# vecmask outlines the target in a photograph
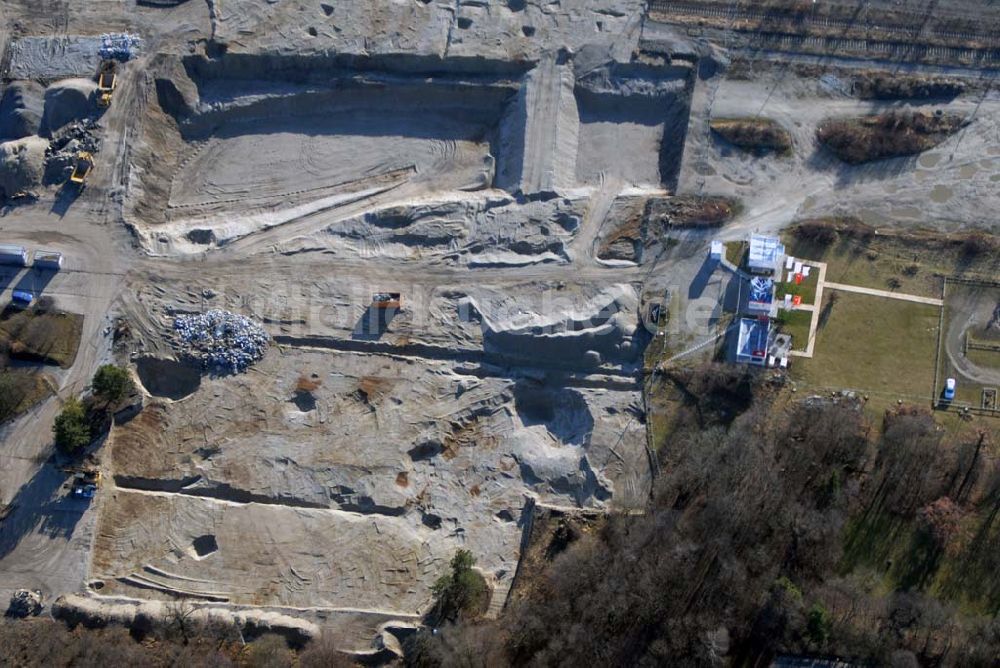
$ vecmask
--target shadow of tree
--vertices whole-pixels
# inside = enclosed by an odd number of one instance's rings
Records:
[[[0,560],[13,552],[25,537],[34,532],[54,539],[71,537],[77,524],[89,505],[87,501],[73,499],[61,491],[70,476],[48,462],[38,470],[30,481],[20,488],[10,503],[12,511],[0,524]]]

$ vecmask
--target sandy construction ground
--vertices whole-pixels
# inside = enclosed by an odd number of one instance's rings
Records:
[[[0,273],[3,299],[23,284],[85,318],[80,353],[72,369],[52,372],[58,396],[0,430],[0,499],[16,506],[0,527],[0,595],[20,587],[42,588],[47,597],[81,590],[93,601],[187,601],[224,610],[276,610],[340,629],[350,650],[368,649],[379,625],[389,619],[416,622],[432,603],[430,587],[458,548],[469,549],[494,590],[490,614],[503,610],[534,503],[599,510],[640,508],[652,485],[643,396],[645,357],[657,331],[641,322],[650,300],[669,295],[671,317],[655,344],[683,356],[708,352],[724,330],[722,304],[730,276],[705,260],[710,239],[778,231],[799,216],[854,214],[878,225],[996,226],[1000,98],[967,67],[934,71],[977,83],[957,99],[917,105],[865,102],[851,96],[849,72],[872,64],[834,58],[837,68],[806,78],[779,64],[741,80],[725,76],[726,47],[646,19],[638,2],[325,3],[300,0],[189,1],[172,4],[16,0],[0,5],[5,73],[22,79],[16,121],[31,125],[35,163],[10,165],[9,183],[28,184],[38,200],[1,210],[0,241],[63,251],[66,268],[43,284],[28,269]],[[106,481],[93,503],[69,503],[49,430],[63,400],[83,392],[100,362],[127,364],[142,389],[144,409],[116,426],[95,451]],[[815,144],[815,130],[826,118],[895,109],[945,110],[966,116],[968,127],[924,155],[861,167],[842,166]],[[273,339],[264,358],[242,375],[218,375],[185,362],[173,331],[174,318],[215,308],[248,315]],[[676,193],[731,196],[741,201],[736,219],[721,229],[672,228],[649,215],[652,200]],[[740,153],[710,134],[712,117],[772,117],[792,134],[796,151],[788,158]],[[88,95],[94,35],[128,29],[143,39],[132,60],[122,64],[111,107],[101,111]],[[82,192],[67,190],[57,157],[92,141],[97,163]],[[400,291],[403,307],[387,312],[372,306],[372,294]],[[118,318],[128,326],[118,342],[111,339]],[[69,118],[66,127],[42,128],[45,120]]]
[[[644,492],[644,435],[630,414],[617,408],[639,400],[636,392],[567,387],[556,389],[537,382],[456,373],[452,366],[392,357],[287,349],[272,352],[251,374],[239,379],[207,380],[180,401],[154,400],[140,416],[116,431],[110,447],[117,491],[107,503],[95,549],[95,576],[107,582],[102,592],[147,595],[183,587],[187,577],[200,582],[196,591],[213,592],[236,603],[424,612],[430,600],[428,589],[456,548],[472,548],[481,566],[508,587],[518,559],[523,508],[529,496],[554,505],[602,505],[618,494],[639,499]],[[219,552],[201,559],[187,547],[202,534],[215,534]],[[158,577],[131,578],[148,566],[172,574]],[[272,528],[256,537],[245,536],[256,521]],[[239,570],[250,563],[268,566],[258,571]]]

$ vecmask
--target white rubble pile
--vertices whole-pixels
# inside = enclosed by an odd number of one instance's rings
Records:
[[[141,44],[141,38],[135,35],[127,33],[111,33],[101,35],[101,45],[99,51],[99,55],[104,59],[117,59],[123,61],[127,61],[134,55],[133,52],[138,50]]]
[[[214,309],[202,314],[178,316],[174,321],[174,329],[185,352],[200,360],[203,368],[227,371],[233,373],[242,372],[262,358],[269,342],[269,336],[259,324],[247,317],[222,310]]]

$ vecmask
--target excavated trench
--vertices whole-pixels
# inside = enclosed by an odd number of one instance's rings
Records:
[[[239,504],[258,504],[310,509],[330,509],[366,515],[402,516],[409,510],[406,506],[388,506],[376,503],[370,496],[354,493],[353,489],[331,493],[328,504],[306,499],[290,494],[264,494],[244,489],[219,481],[208,481],[197,475],[178,479],[156,478],[118,474],[114,475],[116,487],[126,490],[172,494],[210,499]]]

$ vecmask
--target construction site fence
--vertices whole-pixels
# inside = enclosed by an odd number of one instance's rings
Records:
[[[974,277],[952,276],[944,276],[946,282],[947,282],[984,287],[996,288],[1000,288],[1000,281],[983,278]]]

